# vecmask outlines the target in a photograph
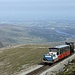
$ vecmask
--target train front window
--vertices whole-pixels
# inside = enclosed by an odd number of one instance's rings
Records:
[[[57,52],[57,49],[52,48],[52,50],[50,47],[49,52]]]

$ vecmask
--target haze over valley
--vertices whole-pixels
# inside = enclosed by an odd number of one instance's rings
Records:
[[[20,22],[21,23],[16,22],[15,24],[11,23],[12,24],[6,23],[0,23],[0,41],[3,45],[4,46],[8,46],[20,44],[46,44],[52,42],[57,42],[71,40],[73,39],[74,41],[75,37],[75,25],[74,21],[60,20],[38,20],[36,21],[32,20],[34,21],[30,21]]]

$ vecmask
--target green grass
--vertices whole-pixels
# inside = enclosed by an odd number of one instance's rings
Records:
[[[47,50],[49,46],[45,45],[26,45],[22,46],[15,48],[4,50],[4,51],[0,53],[0,75],[3,75],[1,74],[6,75],[11,75],[17,72],[21,71],[21,70],[26,68],[25,65],[31,66],[32,65],[39,64],[37,63],[43,62],[41,60],[43,56],[43,54],[47,53]]]

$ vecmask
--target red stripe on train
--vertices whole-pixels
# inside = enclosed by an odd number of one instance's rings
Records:
[[[59,60],[64,58],[65,57],[70,55],[70,51],[66,52],[65,52],[59,55],[58,54],[58,58]]]

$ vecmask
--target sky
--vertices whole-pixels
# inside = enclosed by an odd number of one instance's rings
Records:
[[[68,19],[69,18],[74,18],[75,20],[75,0],[0,0],[0,19],[5,20],[9,19],[13,20],[24,19],[38,19],[53,18],[64,18],[62,19],[66,18]]]

